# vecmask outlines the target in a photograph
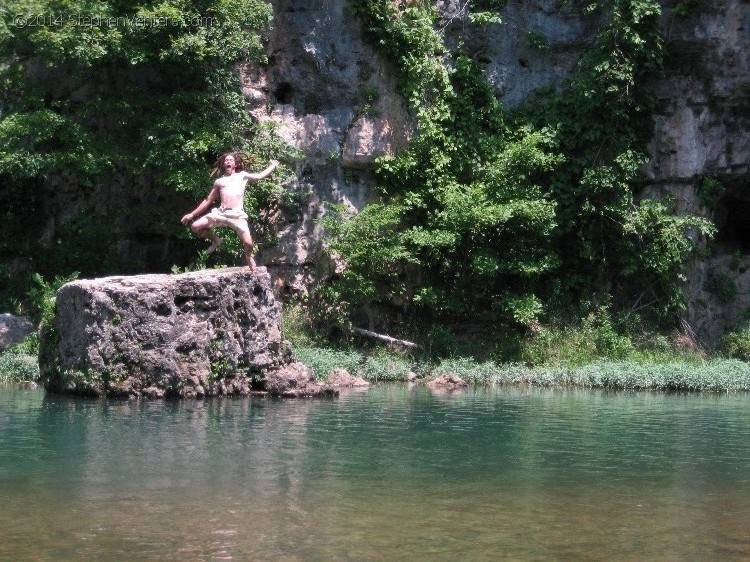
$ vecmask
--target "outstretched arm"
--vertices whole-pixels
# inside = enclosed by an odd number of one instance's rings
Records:
[[[256,173],[252,173],[246,172],[246,176],[249,180],[254,181],[259,181],[269,176],[276,168],[280,163],[276,160],[271,160],[269,166],[261,172]]]
[[[219,187],[215,184],[213,188],[207,197],[207,198],[200,202],[196,208],[191,212],[183,216],[181,220],[181,224],[187,224],[199,217],[207,211],[215,200],[218,200],[219,192]]]

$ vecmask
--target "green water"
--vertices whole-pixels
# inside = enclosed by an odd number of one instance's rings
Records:
[[[694,560],[750,560],[750,397],[746,395],[678,395],[538,390],[473,390],[455,395],[438,395],[398,384],[323,400],[225,399],[183,402],[82,400],[46,395],[40,391],[0,388],[0,560]]]

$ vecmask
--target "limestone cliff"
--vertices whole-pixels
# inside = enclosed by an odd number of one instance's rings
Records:
[[[271,0],[274,12],[273,29],[266,38],[267,65],[244,64],[238,67],[248,111],[259,121],[273,120],[282,139],[299,149],[295,184],[288,187],[306,195],[299,208],[280,219],[277,246],[262,248],[261,261],[268,265],[275,291],[282,296],[306,290],[330,266],[322,259],[320,218],[328,201],[359,209],[369,200],[373,188],[372,165],[378,156],[395,153],[408,144],[414,127],[402,99],[395,92],[394,68],[364,38],[346,0]],[[747,185],[750,144],[748,98],[750,35],[750,4],[745,0],[719,0],[696,4],[688,16],[675,15],[676,0],[663,0],[661,25],[667,49],[665,71],[649,85],[659,100],[650,147],[652,158],[643,171],[648,185],[644,195],[676,194],[681,212],[700,213],[715,220],[720,231],[710,256],[695,264],[687,283],[689,302],[687,320],[707,343],[717,343],[720,333],[739,324],[750,307],[750,194]],[[599,21],[582,15],[588,0],[508,0],[502,12],[503,25],[474,26],[467,20],[466,1],[437,0],[447,43],[455,45],[460,35],[465,48],[486,65],[486,76],[505,106],[515,107],[539,87],[559,88],[574,72],[577,62],[593,40]],[[120,209],[136,208],[149,200],[162,211],[163,223],[176,220],[194,201],[176,201],[144,180],[120,179],[107,190],[92,191],[51,176],[45,180],[44,224],[38,243],[54,246],[60,223],[93,201]],[[127,228],[107,239],[106,252],[137,258],[153,271],[189,261],[174,240],[167,242],[156,224],[138,225],[136,218],[115,213]],[[723,196],[707,205],[698,196],[698,187],[705,178],[714,177],[727,188]],[[526,39],[530,34],[543,39],[547,48],[535,50]]]

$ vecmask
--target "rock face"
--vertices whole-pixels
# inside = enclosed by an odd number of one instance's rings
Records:
[[[740,0],[718,0],[701,6],[685,17],[676,16],[672,10],[673,2],[664,2],[661,24],[665,31],[666,49],[664,75],[649,85],[658,101],[650,147],[651,159],[643,169],[648,185],[643,196],[673,195],[676,200],[678,212],[703,215],[715,222],[718,232],[710,253],[696,262],[688,273],[686,285],[687,309],[685,319],[703,344],[711,347],[719,344],[723,333],[743,326],[750,303],[747,268],[750,262],[750,192],[747,187],[750,168],[750,60],[747,55],[750,44],[750,4]],[[709,201],[699,196],[701,185],[707,178],[716,179],[725,191]]]
[[[298,164],[299,189],[310,194],[306,205],[280,229],[279,243],[262,257],[270,268],[280,295],[302,292],[331,269],[320,257],[321,231],[317,220],[324,212],[323,200],[341,203],[356,212],[368,201],[374,182],[371,171],[375,158],[402,150],[413,133],[413,123],[395,91],[394,68],[362,36],[359,24],[348,12],[344,0],[316,3],[299,0],[273,0],[274,27],[268,38],[269,65],[262,67],[247,65],[241,69],[246,100],[255,119],[275,121],[278,133],[303,154]],[[647,186],[643,196],[676,196],[679,211],[705,215],[717,222],[719,243],[711,257],[698,262],[688,277],[687,292],[689,306],[686,319],[706,343],[716,344],[722,331],[736,327],[742,315],[734,312],[750,309],[750,294],[743,289],[750,251],[750,193],[747,189],[748,165],[750,161],[749,89],[750,7],[746,0],[719,0],[698,5],[686,17],[674,13],[675,0],[663,0],[661,23],[666,45],[665,71],[648,85],[659,101],[650,148],[652,158],[643,170]],[[522,104],[536,88],[560,89],[570,77],[604,21],[598,16],[584,15],[588,1],[509,0],[501,10],[502,25],[472,25],[464,1],[438,0],[435,5],[442,15],[446,44],[458,45],[486,64],[486,76],[506,108]],[[728,190],[710,209],[702,205],[696,193],[705,177],[716,177]],[[718,277],[737,285],[737,298],[724,303],[708,290]],[[545,49],[537,48],[527,39],[532,35],[544,41]],[[727,262],[741,265],[727,269]]]
[[[97,395],[127,395],[199,397],[206,395],[248,395],[255,388],[260,389],[266,377],[295,363],[290,347],[283,337],[280,305],[275,298],[265,269],[230,268],[173,275],[144,275],[75,281],[61,287],[57,295],[57,313],[53,330],[43,330],[40,353],[41,379],[48,391]],[[286,378],[282,374],[274,377],[273,393],[284,395]],[[310,385],[306,395],[319,394],[323,387]]]
[[[16,316],[8,313],[0,314],[0,351],[21,342],[30,334],[34,331],[34,327],[32,323],[28,318]]]
[[[262,122],[273,121],[275,131],[284,141],[298,149],[301,155],[296,164],[298,180],[285,188],[300,195],[302,203],[297,214],[287,213],[284,223],[278,225],[278,244],[262,250],[261,261],[269,266],[276,290],[281,296],[303,293],[328,272],[330,265],[322,254],[322,227],[319,219],[325,212],[325,201],[340,204],[352,211],[360,210],[368,202],[374,183],[372,169],[377,157],[395,154],[406,147],[413,131],[413,124],[402,98],[396,93],[394,69],[389,62],[378,55],[375,48],[363,39],[359,22],[353,18],[347,0],[312,2],[308,0],[271,0],[274,10],[273,30],[267,37],[268,65],[245,64],[239,68],[245,99],[252,117]]]

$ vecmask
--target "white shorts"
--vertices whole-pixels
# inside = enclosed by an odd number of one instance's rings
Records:
[[[218,207],[211,210],[206,216],[209,222],[209,228],[224,226],[230,228],[239,234],[242,233],[250,233],[249,225],[247,221],[248,215],[240,209],[227,209]]]

